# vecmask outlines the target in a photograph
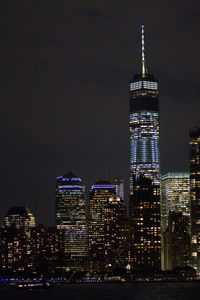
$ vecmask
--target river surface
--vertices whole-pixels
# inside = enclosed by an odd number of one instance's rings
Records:
[[[176,299],[184,300],[188,299],[193,300],[200,300],[200,282],[184,282],[182,283],[103,283],[81,284],[66,284],[56,285],[48,290],[18,290],[13,287],[0,287],[0,300],[12,300],[10,299],[19,300],[136,300],[134,299],[143,300],[178,300]]]

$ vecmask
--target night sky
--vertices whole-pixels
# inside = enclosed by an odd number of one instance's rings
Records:
[[[200,124],[200,57],[200,1],[177,0],[171,1],[128,0],[70,1],[33,1],[27,0],[12,1],[2,0],[0,5],[1,39],[0,47],[1,77],[1,154],[1,192],[0,218],[5,215],[10,206],[27,205],[34,214],[38,222],[48,225],[54,225],[55,177],[70,171],[81,177],[88,186],[98,179],[106,179],[107,169],[113,167],[113,175],[125,177],[128,186],[129,156],[129,123],[128,84],[133,75],[140,70],[140,50],[141,46],[140,27],[144,23],[147,68],[159,79],[160,97],[161,173],[169,171],[184,171],[188,169],[188,130]]]

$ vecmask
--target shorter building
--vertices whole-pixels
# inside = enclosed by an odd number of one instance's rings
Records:
[[[129,261],[128,257],[130,246],[130,234],[129,221],[127,217],[127,213],[125,204],[123,200],[117,195],[112,195],[109,199],[105,206],[105,250],[104,248],[105,254],[105,270],[111,272],[121,269],[125,269]]]
[[[13,228],[21,230],[28,233],[32,229],[30,228],[35,227],[35,219],[33,215],[28,208],[29,207],[18,206],[16,207],[11,207],[8,212],[5,218],[4,219],[4,226],[7,228]]]
[[[116,192],[116,196],[117,195],[122,199],[124,200],[124,179],[120,177],[116,177],[110,181],[111,183],[111,184],[115,185]]]
[[[137,271],[154,270],[160,270],[161,266],[161,239],[160,216],[160,193],[159,186],[155,185],[151,179],[142,176],[137,178],[133,175],[133,193],[130,197],[129,208],[130,217],[132,250],[132,266],[133,270]]]
[[[185,216],[191,217],[190,216],[190,183],[189,172],[169,172],[161,177],[161,228],[163,232],[167,229],[169,212],[172,211],[176,212],[180,212]]]
[[[1,228],[0,233],[0,272],[3,273],[12,275],[12,277],[14,273],[17,276],[21,274],[25,274],[25,276],[31,276],[34,274],[48,274],[52,271],[54,272],[56,268],[62,266],[63,269],[65,266],[65,262],[63,240],[63,231],[57,229],[53,227],[44,227],[43,225],[31,228],[29,236],[21,229],[17,229],[13,227],[7,228]]]
[[[63,230],[56,229],[55,227],[48,227],[41,225],[31,229],[31,233],[30,242],[31,260],[33,267],[33,269],[39,272],[49,272],[56,269],[56,267],[60,265],[64,265],[64,235]]]
[[[31,255],[30,243],[30,239],[25,231],[21,229],[17,229],[13,227],[8,227],[6,228],[1,228],[0,231],[0,270],[1,274],[10,275],[14,273],[17,274],[25,271],[28,272],[28,271],[32,273],[32,265],[30,257]]]
[[[190,238],[190,220],[188,216],[183,216],[182,212],[178,212],[170,211],[169,213],[168,226],[166,230],[163,235],[164,249],[164,270],[172,270],[178,267],[185,267],[189,266],[191,249]]]
[[[89,259],[90,263],[89,270],[92,272],[104,272],[105,264],[105,208],[109,200],[112,196],[116,194],[116,189],[114,185],[107,181],[96,181],[94,185],[91,186],[89,197],[89,208],[88,231],[88,237]]]
[[[87,254],[86,233],[86,210],[85,187],[81,179],[74,175],[74,174],[70,172],[62,176],[56,177],[56,223],[57,229],[63,230],[64,234],[64,248],[65,254],[69,259],[80,260],[84,258]]]

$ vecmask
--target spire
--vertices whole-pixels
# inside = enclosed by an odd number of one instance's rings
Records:
[[[142,53],[142,77],[145,77],[146,73],[145,60],[145,54],[144,39],[144,25],[142,25],[141,29],[142,27],[142,49],[141,47]]]

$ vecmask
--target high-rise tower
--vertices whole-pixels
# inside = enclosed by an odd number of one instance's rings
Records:
[[[154,76],[147,71],[145,60],[144,33],[144,27],[142,24],[142,50],[141,69],[140,73],[135,75],[133,79],[130,81],[129,90],[130,120],[130,194],[132,194],[133,184],[133,176],[134,174],[137,178],[140,174],[153,180],[154,184],[159,184],[159,161],[160,163],[159,154],[159,103],[158,80],[154,78]]]
[[[115,186],[109,182],[105,181],[96,181],[96,183],[91,187],[89,197],[89,220],[88,233],[89,251],[89,255],[91,263],[90,264],[90,268],[92,271],[96,270],[100,271],[104,270],[105,261],[105,207],[109,200],[111,196],[115,194],[116,190]]]
[[[70,172],[65,175],[57,177],[56,180],[56,223],[57,229],[63,230],[64,234],[64,248],[65,254],[69,255],[73,259],[83,258],[86,254],[86,220],[85,197],[85,188],[83,184],[81,179],[74,175],[74,174]]]
[[[191,264],[196,270],[199,275],[200,273],[200,128],[196,127],[190,131],[190,145],[189,149],[190,167],[190,180],[191,212]]]
[[[177,213],[180,212],[185,216],[190,217],[190,177],[189,172],[170,172],[161,176],[161,189],[162,193],[161,202],[161,227],[163,232],[167,229],[169,213],[171,211],[173,211]]]

